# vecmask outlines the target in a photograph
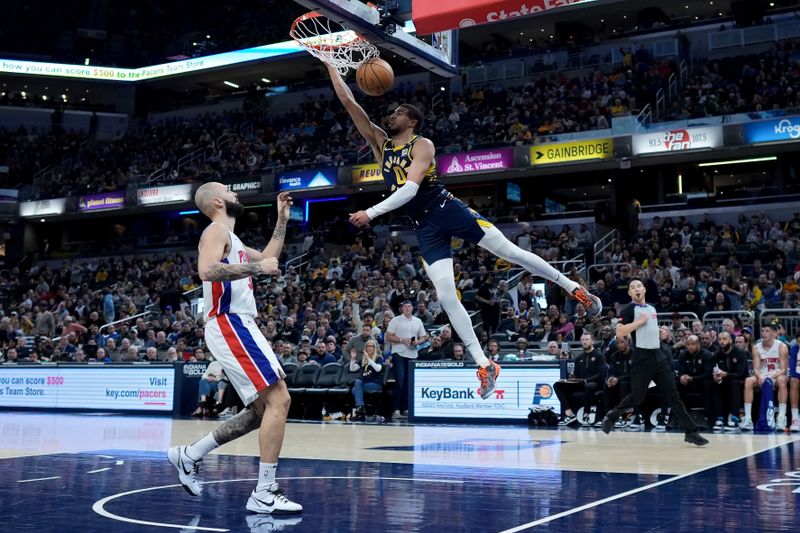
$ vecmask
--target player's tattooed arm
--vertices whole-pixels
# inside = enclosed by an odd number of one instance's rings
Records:
[[[218,426],[212,433],[214,439],[218,444],[222,445],[251,432],[259,427],[261,422],[261,418],[254,408],[249,407],[244,409]]]
[[[284,240],[286,235],[286,228],[287,230],[286,222],[278,222],[274,228],[272,236],[272,240]]]
[[[229,264],[218,262],[210,265],[205,277],[205,281],[217,282],[232,281],[246,278],[264,273],[264,266],[261,262],[238,264]]]
[[[287,229],[287,225],[290,215],[290,210],[293,203],[291,196],[288,192],[283,192],[278,195],[277,202],[277,220],[272,235],[271,239],[262,253],[262,257],[266,258],[273,257],[278,258],[281,253],[286,235]]]

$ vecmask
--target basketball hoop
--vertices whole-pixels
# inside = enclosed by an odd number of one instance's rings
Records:
[[[346,75],[350,68],[357,69],[365,60],[379,57],[379,52],[376,46],[354,32],[335,22],[318,12],[309,12],[297,18],[292,24],[289,34],[298,44],[307,50],[310,54],[326,63],[335,67],[342,75]]]

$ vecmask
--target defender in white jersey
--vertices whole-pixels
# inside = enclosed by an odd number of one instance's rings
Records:
[[[278,218],[270,242],[262,252],[245,246],[233,232],[236,218],[244,209],[237,196],[221,183],[206,183],[195,194],[196,205],[212,222],[203,233],[199,242],[198,273],[202,280],[205,303],[205,340],[212,354],[222,365],[228,378],[246,405],[243,410],[191,445],[169,448],[168,458],[178,471],[180,482],[191,495],[199,495],[202,490],[197,479],[198,465],[208,453],[219,446],[259,428],[260,465],[257,485],[246,505],[247,510],[258,513],[299,513],[302,507],[286,498],[279,489],[275,477],[290,401],[288,390],[283,380],[285,375],[273,351],[255,323],[256,312],[252,276],[279,274],[277,259],[282,249],[292,200],[288,193],[278,195]]]
[[[753,364],[753,375],[745,379],[744,392],[744,417],[740,425],[740,429],[748,431],[753,429],[752,413],[753,391],[761,388],[767,378],[771,379],[778,392],[779,412],[775,421],[775,429],[779,431],[785,430],[787,425],[787,406],[789,378],[788,373],[788,366],[789,350],[786,344],[777,339],[779,322],[767,322],[761,326],[761,341],[755,344],[752,350]],[[770,426],[773,420],[769,420]]]

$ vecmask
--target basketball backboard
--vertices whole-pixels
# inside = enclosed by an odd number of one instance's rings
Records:
[[[294,0],[308,9],[322,13],[329,19],[357,33],[379,47],[389,50],[441,76],[450,77],[458,74],[458,47],[457,30],[448,30],[432,33],[429,39],[430,43],[417,38],[412,22],[396,19],[382,18],[382,13],[374,5],[355,0]]]

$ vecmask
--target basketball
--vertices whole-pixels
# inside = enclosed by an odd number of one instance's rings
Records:
[[[394,74],[392,68],[385,60],[378,58],[373,58],[365,61],[361,64],[356,73],[356,81],[359,88],[362,92],[370,96],[379,96],[387,92],[392,88],[394,81]]]

